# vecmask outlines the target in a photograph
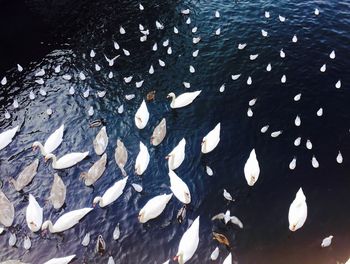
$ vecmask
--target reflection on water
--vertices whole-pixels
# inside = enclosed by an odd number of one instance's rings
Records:
[[[20,73],[14,68],[2,74],[7,76],[8,83],[1,88],[1,131],[21,123],[21,130],[9,147],[1,151],[1,179],[4,183],[3,190],[16,207],[15,229],[18,238],[17,247],[8,247],[9,231],[0,236],[0,259],[19,258],[26,262],[39,263],[52,257],[74,254],[78,256],[74,263],[107,263],[109,254],[115,257],[116,263],[162,263],[176,254],[179,240],[194,218],[201,214],[199,248],[190,263],[210,263],[209,256],[218,243],[212,239],[212,231],[223,233],[229,238],[235,260],[241,263],[328,263],[345,262],[349,255],[348,206],[349,168],[348,109],[349,27],[348,1],[334,3],[305,1],[300,2],[250,1],[154,1],[144,4],[145,10],[140,12],[137,1],[90,1],[62,1],[48,5],[38,1],[28,1],[27,7],[50,27],[53,46],[45,57],[38,59],[28,51],[26,60],[37,60],[32,63],[23,63],[24,71]],[[44,207],[44,218],[55,220],[65,212],[92,205],[93,197],[104,192],[110,185],[122,176],[114,160],[114,151],[118,137],[122,139],[129,152],[129,160],[125,168],[129,175],[129,181],[123,195],[113,204],[103,209],[97,207],[76,227],[58,235],[29,234],[25,220],[25,211],[29,193],[33,194]],[[176,219],[177,212],[182,206],[176,199],[172,199],[161,216],[143,225],[138,224],[137,213],[152,196],[170,192],[165,157],[183,137],[187,138],[186,159],[177,172],[188,185],[193,196],[184,223],[179,224]],[[71,151],[90,151],[90,157],[73,168],[58,172],[67,186],[67,199],[64,208],[57,211],[45,203],[52,185],[54,171],[39,155],[31,150],[31,143],[36,140],[44,141],[63,122],[66,126],[63,143],[57,151],[58,156]],[[108,161],[106,172],[93,188],[87,188],[79,178],[80,173],[87,170],[98,158],[91,143],[100,128],[89,128],[89,122],[96,119],[105,120],[110,141],[107,151]],[[303,228],[294,233],[289,232],[287,217],[289,206],[300,185],[304,190],[309,208],[308,218]],[[39,171],[31,184],[19,194],[7,182],[8,177],[15,176],[36,157],[40,158]],[[176,110],[171,109],[165,95],[172,91],[178,94],[185,91],[183,82],[190,82],[191,86],[188,90],[203,90],[192,106]],[[252,148],[256,149],[261,168],[261,175],[254,187],[248,187],[243,174],[243,166]],[[217,149],[208,155],[199,155],[201,138],[220,121],[222,126],[221,141]],[[136,130],[134,123],[134,115],[143,98],[152,90],[156,91],[155,100],[148,103],[150,119],[146,129]],[[139,140],[149,147],[151,159],[148,169],[142,177],[134,175],[134,162],[139,149]],[[210,220],[212,216],[228,209],[242,220],[245,229],[223,226]],[[167,121],[168,135],[159,147],[150,147],[149,140],[154,128],[164,116]],[[107,244],[106,255],[96,255],[94,251],[96,239],[101,233]],[[247,117],[248,102],[254,97],[258,98],[252,119]],[[320,249],[321,239],[332,234],[334,238],[332,247]],[[139,23],[151,31],[146,42],[140,42]],[[22,246],[26,233],[32,238],[32,249],[27,253]],[[46,72],[43,85],[36,83],[35,73],[42,68]],[[237,201],[228,204],[222,195],[225,187]],[[185,23],[187,16],[181,15],[180,10],[188,7],[191,11],[191,25]],[[91,233],[91,244],[86,248],[80,244],[87,231]],[[220,246],[220,255],[217,263],[221,263],[229,252],[224,246]],[[103,56],[111,57],[122,54],[111,68]],[[121,237],[113,241],[113,229],[120,222]],[[319,169],[311,168],[311,155],[316,155],[320,165]],[[140,183],[145,190],[141,193],[135,192],[130,183]],[[293,172],[288,169],[289,162],[297,156],[297,167]],[[275,139],[269,137],[270,132],[283,129],[282,135]],[[335,160],[340,149],[345,161],[339,166]],[[170,56],[162,43],[168,39],[173,52]],[[205,173],[206,164],[213,168],[214,174],[211,178]],[[297,148],[292,144],[298,136],[302,136],[302,145]],[[156,30],[155,20],[161,21],[165,26],[165,30]],[[270,124],[269,133],[261,134],[259,129],[266,124]],[[301,116],[302,126],[294,127],[295,115]],[[305,148],[306,138],[313,142],[312,151]],[[201,36],[201,41],[195,46],[192,42],[192,36]],[[240,52],[237,48],[238,43],[248,43],[247,47]],[[285,24],[278,21],[278,13],[287,17]],[[328,56],[332,50],[336,50],[336,59],[331,61]],[[315,115],[320,106],[325,110],[321,118]],[[327,62],[327,71],[321,75],[319,68]],[[342,80],[342,89],[333,88],[338,79]],[[108,91],[103,99],[97,96],[97,91]],[[127,84],[122,78],[133,75],[133,81]],[[294,102],[293,97],[302,92],[302,100]],[[12,104],[14,99],[18,100],[20,107],[14,110]],[[261,37],[261,29],[268,31],[269,38]],[[264,10],[270,10],[271,19],[264,18]],[[278,56],[282,47],[286,54],[285,60]],[[256,60],[250,61],[249,54],[260,54]],[[317,18],[313,12],[317,6],[322,12]],[[269,62],[273,67],[269,74],[264,70]],[[237,81],[230,80],[233,74],[242,74]],[[135,88],[135,82],[145,80],[141,88]],[[38,96],[33,101],[29,99],[30,90]],[[61,77],[65,74],[73,75],[69,82]],[[122,24],[127,34],[121,35],[118,30]],[[192,52],[199,48],[199,56],[193,59]],[[5,108],[11,115],[11,119],[4,119]],[[284,73],[288,81],[282,85],[280,79]],[[92,105],[95,114],[89,118],[88,111]],[[88,88],[91,94],[87,99],[82,95]],[[297,44],[290,41],[295,33],[298,37]],[[153,43],[159,43],[157,52],[152,51]],[[89,56],[91,48],[97,53],[93,59]],[[148,74],[150,65],[154,66],[155,74]],[[54,68],[61,64],[61,73],[55,73]],[[246,85],[247,77],[252,76],[252,85]],[[114,50],[113,40],[118,42],[120,49]],[[50,118],[46,113],[48,107],[54,111]],[[45,97],[39,94],[40,88],[48,92]],[[219,89],[224,83],[226,92],[220,94]],[[220,19],[213,16],[216,10],[220,10]],[[135,98],[129,101],[124,96],[134,94]],[[124,112],[120,115],[117,108],[124,105]],[[130,56],[124,56],[123,48],[131,52]],[[216,36],[215,32],[220,26],[222,35]],[[165,62],[165,68],[159,65],[158,58]],[[75,95],[68,95],[71,87],[75,89]],[[195,73],[189,73],[190,64],[195,68]],[[196,33],[190,32],[195,25],[199,28]],[[81,72],[86,76],[85,81],[78,77]],[[178,28],[180,34],[174,34],[173,26]],[[102,66],[100,71],[95,71],[95,64]]]

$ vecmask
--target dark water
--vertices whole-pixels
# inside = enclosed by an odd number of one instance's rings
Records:
[[[210,263],[209,256],[218,243],[212,239],[211,230],[219,230],[230,238],[234,259],[240,263],[330,263],[345,262],[350,255],[349,206],[350,171],[349,117],[350,5],[349,1],[201,1],[151,1],[143,3],[145,11],[139,11],[137,1],[49,1],[1,2],[1,78],[6,75],[9,83],[1,88],[1,131],[22,123],[21,130],[9,147],[1,151],[1,178],[4,182],[3,191],[15,205],[16,217],[14,224],[18,239],[17,248],[8,247],[9,231],[0,236],[0,260],[19,258],[28,263],[41,263],[53,257],[76,254],[78,258],[72,263],[107,263],[108,254],[113,255],[117,263],[162,263],[176,254],[180,238],[195,217],[201,215],[199,248],[190,263]],[[114,181],[122,177],[114,161],[114,150],[117,137],[122,138],[129,152],[129,161],[126,168],[130,180],[121,199],[104,209],[97,208],[78,225],[60,235],[49,235],[43,238],[38,234],[29,234],[32,240],[32,248],[28,253],[22,248],[23,236],[29,232],[25,220],[28,193],[34,194],[42,205],[49,196],[54,170],[41,160],[38,173],[31,184],[19,194],[7,182],[8,176],[15,176],[39,154],[31,152],[32,141],[43,140],[62,123],[66,126],[63,143],[57,151],[58,156],[71,151],[90,151],[90,157],[75,167],[59,173],[67,186],[66,207],[56,212],[47,204],[44,209],[44,218],[56,219],[66,211],[91,206],[93,197],[104,192]],[[143,225],[138,223],[137,214],[147,200],[156,195],[170,192],[165,157],[183,136],[187,141],[185,162],[176,172],[189,186],[193,198],[185,222],[180,225],[175,218],[181,205],[174,197],[161,216]],[[86,188],[79,179],[80,173],[88,169],[96,159],[91,143],[98,130],[89,128],[88,122],[98,118],[105,118],[110,141],[108,148],[108,168],[94,188]],[[303,188],[309,208],[307,221],[301,230],[291,234],[288,228],[288,209],[299,187]],[[181,83],[185,81],[192,83],[190,90],[202,90],[201,96],[189,107],[173,111],[165,97],[170,90],[178,94],[186,90]],[[261,169],[260,178],[254,187],[247,187],[242,168],[252,147],[256,149]],[[134,126],[134,114],[141,101],[150,90],[156,90],[156,100],[148,104],[151,120],[142,132]],[[200,139],[221,121],[221,142],[214,152],[204,156],[200,154]],[[148,169],[141,178],[132,173],[140,139],[149,147],[151,159]],[[244,229],[225,228],[210,221],[212,216],[228,209],[244,222]],[[149,136],[162,117],[167,118],[168,136],[157,149],[149,146]],[[112,56],[122,53],[113,49],[113,39],[132,53],[130,57],[122,56],[110,68],[102,55]],[[94,242],[101,233],[107,242],[107,254],[101,256],[94,254]],[[150,35],[145,43],[139,42],[138,23],[150,29]],[[46,70],[45,85],[35,84],[34,74],[42,67]],[[252,118],[247,117],[248,100],[258,97]],[[237,200],[229,205],[221,195],[225,187]],[[87,249],[80,244],[86,232],[92,232],[92,242]],[[320,244],[323,238],[333,234],[332,247],[321,249]],[[191,8],[191,26],[185,24],[186,17],[180,14],[180,9]],[[117,242],[112,239],[113,229],[119,221],[122,236]],[[169,40],[174,54],[168,56],[161,42]],[[144,192],[138,195],[131,186],[132,182],[143,184]],[[287,167],[293,156],[297,156],[297,167],[293,172]],[[221,263],[228,253],[226,247],[220,246],[221,253],[216,263]],[[312,154],[317,157],[321,167],[314,169],[311,165]],[[274,130],[283,130],[283,135],[274,139],[268,135]],[[296,114],[302,117],[302,127],[293,126]],[[156,19],[164,23],[165,30],[155,30]],[[108,90],[104,98],[96,98],[95,91]],[[214,170],[214,177],[209,177],[205,171],[206,164]],[[200,44],[192,45],[192,35],[202,37]],[[261,134],[259,129],[266,124],[270,125],[269,133]],[[340,149],[345,161],[337,165],[336,158]],[[313,142],[313,150],[305,149],[306,138]],[[237,51],[237,43],[249,43],[243,51]],[[134,81],[145,80],[143,87],[136,90]],[[136,93],[136,99],[127,102],[124,95]],[[69,82],[60,77],[66,72],[74,76]],[[20,109],[13,110],[13,98],[19,99]],[[28,96],[32,89],[37,95],[36,101],[30,101]],[[134,75],[132,83],[124,84],[123,77]],[[301,147],[295,147],[293,143],[298,136],[302,137]],[[86,113],[91,105],[96,113],[90,119]],[[13,115],[10,120],[3,119],[5,108]],[[230,74],[243,74],[239,80],[231,81]],[[42,87],[49,93],[45,98],[37,94]],[[91,95],[87,100],[81,95],[88,87]],[[77,90],[74,96],[67,95],[71,85]],[[318,118],[315,113],[322,106],[325,114]],[[302,99],[295,103],[292,97],[301,92]],[[286,23],[279,22],[278,13],[287,17]],[[285,60],[278,57],[281,47],[286,53]],[[82,82],[78,76],[82,70],[88,78]],[[268,31],[269,38],[261,37],[261,28]],[[17,72],[16,62],[25,67],[22,73]],[[339,78],[342,82],[341,90],[333,87]],[[50,119],[45,112],[49,106],[54,112]],[[330,60],[328,54],[336,50],[336,60]],[[327,71],[323,74],[318,69],[327,62]],[[55,74],[53,68],[61,64],[61,74]],[[116,110],[123,103],[125,112],[119,115]],[[94,71],[94,62],[103,67],[100,72]],[[153,63],[155,75],[148,75],[148,69]],[[227,85],[224,94],[218,91],[223,82]],[[120,24],[126,29],[127,34],[119,35]],[[95,58],[88,57],[92,47],[97,53]],[[249,55],[258,53],[256,61],[249,61]],[[166,68],[159,67],[158,58],[165,61]],[[288,81],[281,85],[280,78],[285,73]],[[253,84],[247,87],[247,76],[252,76]],[[158,42],[158,52],[152,52],[153,43]],[[197,72],[192,75],[188,70],[190,63]],[[264,18],[264,10],[270,11],[271,19]],[[199,56],[193,59],[192,52],[199,48]],[[317,18],[313,12],[318,7],[322,13]],[[267,63],[273,64],[269,74],[265,70]],[[295,33],[298,37],[298,43],[290,42]],[[196,34],[190,33],[193,26],[199,26]],[[222,16],[218,19],[213,17],[216,9]],[[179,29],[179,35],[173,34],[173,25]],[[107,76],[110,69],[115,76],[111,80]],[[213,34],[221,26],[221,36]]]

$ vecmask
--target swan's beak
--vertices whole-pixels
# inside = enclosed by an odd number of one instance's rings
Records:
[[[168,95],[167,96],[166,98],[170,98],[172,96]]]
[[[139,222],[141,222],[142,218],[143,218],[143,214],[139,214],[138,217]]]
[[[170,155],[167,155],[165,158],[167,161],[170,157]]]
[[[175,261],[177,261],[179,258],[179,256],[176,256],[172,259]]]
[[[202,146],[205,142],[205,141],[204,139],[201,144]]]
[[[45,157],[44,160],[46,163],[48,160],[48,158]]]
[[[33,152],[36,151],[37,147],[36,146],[32,146],[32,150]]]

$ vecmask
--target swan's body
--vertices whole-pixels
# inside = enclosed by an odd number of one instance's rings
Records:
[[[289,210],[288,218],[289,222],[289,228],[291,231],[295,231],[303,226],[306,220],[307,216],[307,209],[306,198],[302,190],[302,188],[300,188],[297,193],[295,198],[291,204]]]
[[[37,169],[39,164],[39,160],[37,159],[35,159],[31,164],[24,168],[22,172],[19,175],[16,180],[13,178],[10,179],[10,183],[12,183],[16,190],[16,191],[20,191],[32,181],[37,172]]]
[[[19,126],[17,126],[13,128],[3,132],[0,135],[0,150],[4,149],[5,147],[11,143],[13,138],[17,132],[19,128]]]
[[[71,260],[73,260],[74,259],[76,255],[72,255],[68,256],[59,258],[53,258],[45,262],[44,264],[67,264],[71,262]]]
[[[141,175],[144,173],[148,166],[150,160],[150,156],[147,148],[141,141],[140,144],[140,151],[136,159],[135,166],[135,172],[137,175]]]
[[[170,169],[168,174],[170,179],[170,188],[173,193],[174,193],[175,197],[183,203],[185,204],[189,204],[191,201],[191,197],[189,189],[186,183],[180,178],[176,175],[174,171],[171,170]]]
[[[228,253],[230,254],[224,259],[223,264],[232,264],[232,253]]]
[[[140,210],[138,218],[141,223],[145,223],[148,221],[157,217],[162,213],[170,199],[172,198],[173,194],[162,194],[164,195],[159,195],[152,198],[146,203],[144,207]]]
[[[80,176],[81,178],[84,182],[86,186],[90,186],[96,182],[102,175],[104,172],[106,168],[107,160],[107,155],[105,152],[100,159],[94,163],[90,169],[89,168],[88,172],[83,172]]]
[[[179,264],[183,264],[190,260],[194,254],[197,249],[199,242],[199,223],[200,217],[198,216],[194,221],[190,227],[186,230],[181,239],[179,244],[178,251],[174,260],[177,260]]]
[[[69,168],[75,165],[81,161],[88,156],[89,152],[74,152],[65,155],[57,160],[57,157],[53,154],[49,154],[45,156],[45,158],[46,160],[53,159],[52,167],[55,169],[64,169]]]
[[[246,180],[249,186],[253,186],[256,182],[258,179],[260,172],[259,162],[258,161],[256,156],[255,149],[253,149],[250,154],[248,159],[245,164],[244,168],[244,172]]]
[[[106,127],[104,125],[99,132],[96,136],[96,137],[93,142],[94,149],[97,155],[102,155],[105,151],[107,147],[108,143],[108,136],[106,131]]]
[[[142,129],[146,126],[149,119],[149,114],[145,100],[143,100],[135,115],[135,119],[134,117],[135,123],[138,129]]]
[[[15,211],[14,208],[13,204],[9,201],[5,194],[0,190],[0,224],[4,225],[5,227],[9,227],[13,224]]]
[[[218,123],[213,130],[212,130],[203,138],[201,148],[202,153],[208,153],[214,150],[220,141],[220,133],[221,125],[222,124]]]
[[[50,195],[48,199],[56,210],[62,207],[65,201],[66,195],[66,187],[60,176],[56,173],[54,175],[54,181],[51,188]]]
[[[36,232],[40,230],[43,220],[43,208],[41,207],[40,206],[33,195],[29,194],[29,203],[26,210],[26,221],[29,228],[32,232]]]
[[[172,108],[179,108],[184,107],[192,103],[201,92],[201,90],[197,91],[184,93],[176,97],[174,93],[169,93],[167,97],[172,99],[170,106]]]
[[[126,185],[126,184],[128,177],[126,177],[114,183],[111,187],[106,190],[102,197],[100,196],[95,197],[93,201],[93,203],[94,205],[98,203],[100,207],[104,207],[110,204],[118,199],[122,194]]]
[[[126,173],[124,168],[127,162],[128,158],[128,153],[126,148],[123,142],[119,139],[117,141],[117,146],[115,150],[115,159],[116,163],[121,171],[124,177],[127,176],[127,173]]]
[[[185,155],[185,151],[186,141],[184,137],[173,150],[168,154],[166,158],[168,159],[168,166],[170,170],[174,170],[178,168],[182,163],[184,161]]]
[[[49,136],[44,145],[44,146],[39,142],[37,141],[33,143],[32,147],[35,149],[38,147],[39,147],[42,155],[45,156],[50,153],[51,153],[57,149],[59,147],[63,140],[64,129],[64,125],[63,124]]]
[[[83,209],[74,210],[64,214],[60,217],[57,220],[53,226],[52,222],[49,220],[45,221],[42,225],[42,230],[44,230],[48,228],[51,233],[57,233],[62,232],[69,229],[74,226],[85,216],[94,208],[81,208]]]
[[[162,142],[166,135],[166,120],[167,119],[163,118],[160,123],[156,126],[151,137],[150,143],[154,146],[157,146]]]

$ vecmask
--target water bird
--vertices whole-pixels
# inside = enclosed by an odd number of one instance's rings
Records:
[[[336,88],[339,89],[341,88],[341,80],[338,80],[336,84],[335,85]]]
[[[143,207],[140,211],[138,217],[139,222],[141,223],[145,223],[150,220],[158,217],[164,210],[166,206],[172,197],[173,195],[172,193],[170,194],[165,194],[156,196],[150,199]]]
[[[49,107],[46,111],[46,113],[49,117],[50,116],[53,114],[53,110],[50,108]]]
[[[317,17],[320,13],[319,9],[317,7],[314,12],[314,13]]]
[[[234,80],[238,80],[241,75],[242,74],[237,74],[235,75],[231,75],[231,79]]]
[[[42,85],[46,82],[41,78],[37,79],[36,78],[35,82],[40,85]],[[71,76],[66,74],[61,77],[65,80],[70,80],[71,78]]]
[[[10,182],[14,187],[17,190],[15,191],[20,191],[26,186],[31,183],[31,182],[37,173],[37,169],[39,164],[39,159],[35,159],[32,163],[25,167],[19,175],[16,180],[14,178],[10,178]]]
[[[285,58],[285,56],[286,56],[284,51],[283,50],[282,48],[280,51],[280,56],[281,58]]]
[[[5,109],[5,114],[4,115],[5,119],[10,119],[11,117],[10,113],[6,110]],[[1,143],[0,142],[0,144],[1,144]]]
[[[9,241],[9,245],[10,247],[14,247],[17,241],[17,239],[16,234],[11,232],[10,234]]]
[[[178,29],[174,26],[173,30],[175,34],[178,34],[179,33]]]
[[[314,155],[312,157],[312,165],[314,168],[318,168],[319,167],[319,163]]]
[[[242,229],[243,228],[243,224],[240,220],[240,219],[235,216],[231,216],[230,211],[231,210],[228,210],[224,213],[220,213],[216,215],[211,218],[212,221],[217,220],[224,220],[225,225],[228,225],[226,224],[230,223],[237,225],[240,228]]]
[[[186,15],[190,14],[190,10],[188,9],[182,9],[181,12],[182,14]]]
[[[94,50],[92,49],[90,52],[90,57],[93,58],[94,58],[96,54]]]
[[[215,35],[217,35],[217,36],[221,34],[221,28],[218,28],[217,30],[216,28]]]
[[[62,215],[56,220],[55,224],[52,224],[51,220],[47,220],[43,223],[41,228],[43,231],[47,229],[52,233],[59,233],[69,229],[76,225],[80,220],[93,210],[93,208],[83,208],[81,209],[73,210]]]
[[[270,18],[270,12],[266,11],[265,10],[264,16],[265,14],[265,18]]]
[[[140,42],[145,42],[147,39],[147,37],[148,36],[144,35],[140,37]]]
[[[123,34],[121,35],[126,34],[126,31],[121,25],[119,29],[120,34]]]
[[[118,113],[121,114],[124,112],[124,105],[123,104],[119,106],[117,110]]]
[[[168,55],[171,55],[172,53],[172,48],[170,47],[168,47],[167,52]]]
[[[86,89],[83,93],[83,97],[85,98],[89,97],[90,91],[89,87],[88,89]]]
[[[169,170],[168,174],[170,179],[170,188],[173,193],[177,199],[181,202],[185,204],[189,204],[191,201],[191,195],[189,189],[187,185],[174,171],[170,170]]]
[[[202,37],[193,37],[193,41],[192,39],[193,44],[198,44],[200,42],[201,38]]]
[[[175,257],[174,256],[174,261],[178,261],[179,264],[183,264],[190,260],[196,251],[199,243],[199,225],[200,217],[198,216],[193,222],[190,227],[186,230],[181,239],[178,247],[178,251]]]
[[[147,125],[149,118],[149,112],[147,108],[147,106],[145,100],[143,100],[135,115],[134,119],[136,127],[139,129],[143,129]]]
[[[312,148],[312,142],[308,139],[307,138],[306,145],[307,149],[311,150]]]
[[[59,73],[61,70],[61,65],[57,65],[54,69],[55,74],[56,73]]]
[[[129,101],[130,100],[134,99],[136,95],[134,94],[127,94],[126,96],[125,94],[125,99]]]
[[[76,255],[72,255],[68,256],[59,258],[53,258],[45,262],[44,264],[67,264],[71,262],[71,260],[73,260],[74,259]]]
[[[90,106],[88,110],[88,116],[93,116],[94,114],[94,110],[93,106]]]
[[[7,80],[6,76],[2,78],[0,83],[2,84],[0,85],[4,85],[3,86],[7,84]]]
[[[186,24],[189,24],[187,25],[191,24],[191,18],[189,16],[186,21]]]
[[[20,73],[21,72],[23,71],[23,67],[19,64],[17,64],[17,69]]]
[[[232,264],[232,255],[231,251],[225,259],[224,258],[223,264]]]
[[[65,201],[66,195],[66,187],[63,181],[60,176],[56,173],[54,175],[54,180],[51,188],[50,195],[48,199],[53,206],[56,210],[61,208],[63,205]]]
[[[327,237],[322,240],[321,246],[322,248],[329,247],[331,245],[333,237],[332,235],[331,235]]]
[[[86,152],[73,152],[65,155],[58,159],[57,158],[54,154],[51,153],[46,155],[45,157],[45,161],[47,161],[51,159],[53,160],[52,165],[53,168],[58,170],[60,169],[64,169],[69,168],[75,165],[84,159],[88,156],[89,152],[88,151]]]
[[[101,69],[101,67],[97,64],[95,64],[95,69],[96,71],[100,71]]]
[[[134,183],[132,183],[132,187],[133,187],[135,191],[139,193],[143,191],[143,187],[141,185]]]
[[[218,242],[227,246],[228,247],[230,247],[230,243],[228,239],[225,235],[215,232],[213,232],[213,239],[217,240]]]
[[[87,247],[89,245],[90,241],[90,236],[91,236],[89,232],[87,233],[86,233],[81,243],[84,247]]]
[[[97,203],[102,208],[114,202],[115,201],[122,195],[127,182],[128,176],[126,176],[126,177],[122,179],[117,181],[110,187],[106,190],[102,196],[96,196],[93,200],[93,206],[95,207]]]
[[[295,126],[300,126],[301,124],[301,120],[299,116],[297,115],[294,121]]]
[[[196,33],[198,29],[198,27],[193,27],[191,31],[193,32],[191,33]]]
[[[295,147],[296,146],[299,146],[301,142],[301,137],[297,137],[294,142]]]
[[[34,92],[32,91],[31,90],[29,96],[30,100],[34,100],[36,97]]]
[[[294,35],[292,39],[292,42],[295,43],[299,40],[298,39],[296,35]]]
[[[0,222],[3,226],[8,227],[9,227],[13,224],[15,212],[14,208],[13,203],[11,203],[7,197],[3,192],[4,191],[0,190]]]
[[[247,111],[247,115],[248,117],[252,117],[253,116],[253,112],[251,108],[249,107]]]
[[[261,32],[263,37],[267,37],[268,36],[268,32],[262,29]]]
[[[278,16],[280,21],[281,22],[285,22],[286,18],[280,15]]]
[[[150,141],[150,144],[154,146],[158,146],[164,139],[166,135],[167,130],[166,125],[166,120],[164,117],[158,125],[157,125],[153,131]]]
[[[241,50],[243,50],[247,45],[247,43],[239,43],[238,45],[238,49]]]
[[[40,95],[45,97],[47,94],[47,92],[42,88],[40,88],[39,91]]]
[[[281,135],[283,131],[279,130],[281,131],[275,131],[271,133],[271,137],[275,138]]]
[[[183,82],[184,87],[186,88],[190,88],[191,86],[192,85],[188,82]]]
[[[140,80],[142,81],[135,82],[136,89],[137,88],[138,88],[142,87],[144,80]]]
[[[176,97],[177,96],[173,93],[172,92],[168,94],[167,98],[171,98],[172,100],[170,106],[172,108],[179,108],[184,107],[190,104],[198,97],[201,92],[201,90],[198,91],[190,92],[183,93]]]
[[[139,4],[139,8],[142,12],[144,10],[144,6],[140,3]]]
[[[82,80],[82,81],[86,79],[86,77],[84,73],[82,72],[80,72],[79,75],[80,80]]]
[[[262,133],[266,133],[269,127],[269,125],[266,125],[262,127],[260,131]]]
[[[164,29],[164,25],[162,24],[158,21],[156,21],[156,27],[159,31],[160,30]]]
[[[272,70],[272,67],[270,63],[269,63],[266,68],[266,71],[269,72]]]
[[[219,255],[219,247],[216,247],[213,251],[210,256],[210,259],[213,261],[217,260],[217,259]]]
[[[216,10],[215,13],[215,17],[218,18],[220,17],[220,14],[218,10]]]
[[[115,161],[117,165],[121,171],[123,176],[127,176],[127,174],[124,168],[127,162],[128,158],[128,153],[126,148],[123,142],[118,138],[117,142],[117,146],[115,150],[115,156],[114,154],[115,160]]]
[[[35,73],[35,77],[41,77],[45,75],[45,70],[43,69],[41,69]]]
[[[247,83],[247,85],[251,85],[252,84],[252,80],[251,76],[248,76]]]
[[[159,59],[158,60],[159,64],[161,67],[165,67],[165,62],[163,60]]]
[[[150,160],[150,156],[147,148],[140,140],[140,150],[137,156],[135,164],[135,173],[140,176],[145,172],[148,166]]]
[[[24,238],[23,242],[23,246],[25,250],[29,250],[31,247],[31,242],[30,238],[26,235]]]
[[[292,161],[290,162],[289,167],[290,170],[294,170],[296,166],[296,157],[293,157]]]
[[[152,50],[155,51],[157,51],[158,48],[157,43],[154,43],[153,47],[152,45]]]
[[[245,164],[244,168],[244,172],[246,180],[249,186],[253,186],[255,184],[259,177],[260,172],[260,168],[259,163],[257,159],[255,149],[252,149],[248,158]]]
[[[14,99],[13,104],[14,109],[17,109],[19,106],[18,100],[16,99]]]
[[[0,134],[0,150],[4,149],[7,146],[12,142],[12,140],[19,129],[19,126],[14,126],[16,127],[7,130],[1,133]]]
[[[184,204],[179,210],[176,217],[177,220],[180,224],[185,220],[186,216],[186,204]]]
[[[222,124],[218,123],[213,130],[210,131],[203,139],[201,145],[201,152],[205,154],[210,152],[214,150],[220,141],[220,135],[221,125]]]
[[[338,151],[338,154],[336,158],[337,163],[341,164],[343,161],[343,157],[340,151]]]
[[[252,60],[252,61],[256,59],[259,55],[260,54],[254,54],[249,56],[250,60]]]
[[[107,264],[115,264],[115,262],[112,256],[109,256]]]
[[[32,194],[29,194],[29,203],[26,209],[26,220],[28,228],[33,232],[35,232],[39,231],[43,222],[43,209],[39,204],[35,198]]]
[[[120,49],[120,45],[115,41],[113,41],[113,46],[115,50],[119,50]]]
[[[254,106],[257,100],[257,98],[254,98],[250,100],[248,104],[250,105],[248,106],[252,106],[250,107]]]
[[[177,145],[166,157],[166,158],[168,161],[168,167],[170,170],[174,170],[178,168],[181,165],[185,158],[185,150],[186,142],[185,138],[182,138],[182,139]]]
[[[114,65],[115,60],[121,56],[119,55],[115,56],[114,58],[110,59],[105,55],[104,56],[110,67]]]
[[[106,91],[97,91],[97,94],[99,98],[103,98],[106,94]]]
[[[149,74],[152,74],[150,75],[154,74],[154,69],[152,64],[149,69]]]
[[[108,154],[104,153],[101,158],[94,163],[87,172],[82,172],[80,176],[80,180],[81,178],[86,186],[90,186],[94,184],[103,174],[106,168],[107,160],[107,155]]]
[[[222,84],[219,89],[219,90],[221,93],[225,91],[225,84]]]
[[[304,224],[307,218],[307,209],[306,198],[303,192],[302,188],[300,188],[297,193],[294,200],[293,201],[290,206],[288,216],[289,224],[289,228],[291,231],[295,231],[301,228]]]
[[[335,59],[336,55],[335,56],[335,51],[333,50],[329,55],[330,59]]]
[[[233,199],[231,194],[225,189],[223,191],[223,195],[226,200],[230,201],[234,201],[234,199]]]
[[[112,77],[114,76],[112,71],[111,70],[108,74],[108,78],[110,79],[114,78]]]
[[[97,155],[102,155],[105,151],[107,147],[108,143],[108,136],[106,131],[106,127],[104,126],[103,126],[93,141],[93,146],[95,151]]]
[[[48,137],[43,146],[41,142],[37,141],[35,141],[32,145],[33,151],[34,151],[38,148],[39,148],[42,155],[45,156],[50,153],[54,152],[61,144],[63,140],[64,128],[64,124],[63,124],[57,129]]]
[[[319,108],[319,110],[317,112],[317,116],[319,116],[319,117],[323,115],[323,108]]]
[[[125,56],[130,56],[130,54],[131,54],[129,50],[123,49],[123,52]]]
[[[300,100],[301,98],[301,93],[300,93],[296,95],[295,95],[293,100],[296,102]]]
[[[321,72],[325,72],[326,70],[326,64],[323,64],[320,69]]]

